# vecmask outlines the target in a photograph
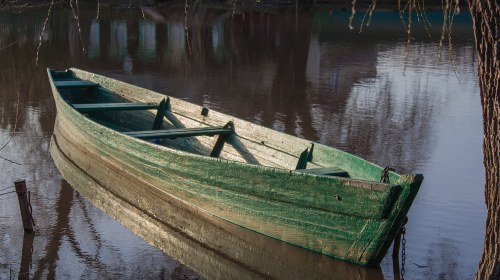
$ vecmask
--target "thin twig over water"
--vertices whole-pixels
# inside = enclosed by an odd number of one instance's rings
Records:
[[[19,90],[17,93],[16,114],[15,117],[15,122],[14,127],[12,131],[12,133],[16,132],[18,119],[19,107]],[[13,136],[11,135],[7,142],[1,147],[0,146],[0,151],[4,149],[9,143],[11,140]]]
[[[54,0],[52,0],[48,10],[48,12],[43,25],[42,31],[39,38],[39,44],[37,48],[35,63],[35,65],[38,65],[39,53],[42,43],[43,34],[45,33],[46,28],[48,20],[50,16],[51,11],[54,3]]]
[[[185,36],[188,48],[188,54],[191,55],[191,49],[189,37],[188,19],[188,0],[185,0],[184,12]]]
[[[363,17],[362,21],[360,25],[360,34],[363,30],[363,27],[365,20],[368,14],[368,20],[366,24],[367,28],[370,25],[371,19],[374,11],[376,7],[376,0],[373,0],[370,5],[368,9]]]
[[[98,0],[97,3],[97,11],[96,18],[94,19],[98,20],[99,19],[100,7],[100,0]]]
[[[6,46],[0,48],[0,52],[1,51],[9,47],[18,43],[18,41],[11,43]]]
[[[83,41],[81,28],[80,24],[80,20],[79,5],[78,0],[75,0],[75,4],[73,6],[73,0],[70,0],[69,2],[71,9],[73,13],[74,18],[76,21],[77,26],[79,35],[80,41],[82,47],[82,51],[85,52],[86,52],[86,50]]]
[[[356,0],[353,0],[352,3],[351,12],[351,16],[349,18],[349,28],[350,30],[354,30],[353,21],[356,11]]]
[[[4,1],[0,0],[0,10],[4,10],[15,13],[20,13],[24,11],[29,8],[36,8],[44,6],[50,5],[50,3],[39,3],[43,1],[17,1],[19,0]],[[68,0],[57,0],[59,1],[54,1],[54,4],[61,3],[66,1]]]
[[[20,100],[19,95],[19,91],[17,91],[16,113],[15,118],[14,129],[13,127],[12,133],[16,132],[19,114],[19,102]],[[0,151],[2,151],[11,141],[13,137],[13,135],[11,134],[9,138],[5,144],[1,147],[0,146]],[[21,164],[14,161],[6,158],[2,156],[0,156],[0,158],[4,160],[14,164],[21,165]]]
[[[432,37],[430,31],[431,24],[426,14],[424,0],[396,0],[396,4],[400,19],[406,34],[406,50],[405,61],[403,71],[403,75],[405,75],[412,39],[412,30],[413,26],[412,17],[415,15],[418,22],[422,23],[430,40]],[[441,36],[439,42],[439,48],[437,52],[438,58],[441,58],[442,50],[444,45],[447,44],[450,55],[449,61],[452,66],[455,73],[458,79],[458,71],[456,66],[455,57],[452,40],[452,29],[454,17],[460,12],[460,4],[459,0],[441,0],[443,13],[443,24],[441,32]],[[373,12],[375,11],[377,0],[372,0],[361,21],[359,33],[361,33],[365,24],[365,19],[368,18],[366,26],[369,26]],[[353,30],[355,27],[353,23],[356,12],[356,0],[352,0],[351,5],[351,14],[349,18],[349,29]]]

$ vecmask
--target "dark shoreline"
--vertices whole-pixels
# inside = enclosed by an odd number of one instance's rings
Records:
[[[224,9],[237,9],[265,11],[319,11],[324,10],[339,11],[348,11],[352,10],[352,0],[309,0],[305,1],[283,0],[237,0],[233,2],[232,0],[214,0],[202,1],[199,4],[192,0],[188,0],[188,7],[208,7]],[[136,8],[142,5],[147,6],[184,6],[186,1],[176,0],[135,0],[131,1],[121,0],[101,0],[99,5],[106,5],[130,8]],[[19,10],[33,8],[50,5],[51,0],[17,0],[19,1],[0,0],[0,9],[14,9]],[[383,0],[378,0],[376,6],[375,10],[381,11],[399,11],[395,1]],[[371,0],[357,0],[355,7],[357,11],[363,11],[368,10],[373,1]],[[440,3],[426,5],[422,10],[429,11],[435,11],[443,9]],[[92,6],[96,6],[98,2],[97,0],[87,1],[79,5]],[[55,0],[55,4],[66,4],[64,0]],[[461,2],[460,9],[463,11],[468,6]]]

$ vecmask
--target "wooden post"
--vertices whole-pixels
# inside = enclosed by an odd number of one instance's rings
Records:
[[[394,257],[399,257],[399,251],[400,247],[401,239],[403,233],[403,229],[408,221],[408,217],[404,217],[406,218],[404,219],[400,229],[397,234],[394,241],[393,251],[392,255],[394,259]]]
[[[393,249],[393,251],[392,256],[397,258],[399,257],[399,253],[401,240],[401,229],[397,234],[394,240]]]
[[[30,268],[32,263],[33,245],[34,237],[34,233],[30,232],[25,232],[24,235],[22,252],[20,269],[19,271],[18,280],[21,279],[25,280],[23,279],[29,280],[30,278]]]
[[[400,269],[399,259],[398,255],[393,255],[393,272],[394,280],[401,280],[401,276]]]
[[[27,196],[27,192],[26,181],[24,180],[19,180],[15,182],[14,182],[17,195],[18,195],[19,204],[23,223],[24,229],[27,232],[31,232],[33,231],[33,227],[31,213]]]
[[[210,157],[215,157],[215,158],[219,157],[221,152],[223,148],[225,143],[229,137],[229,134],[222,134],[224,135],[219,135],[218,138],[210,155]],[[234,125],[232,121],[230,121],[222,128],[227,129],[232,129],[234,132]]]

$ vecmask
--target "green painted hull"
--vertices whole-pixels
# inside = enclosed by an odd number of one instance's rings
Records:
[[[201,243],[213,244],[205,233],[210,230],[236,226],[304,248],[343,260],[365,266],[375,266],[379,264],[399,230],[423,179],[422,175],[401,175],[390,172],[389,179],[392,184],[378,183],[382,168],[345,152],[316,143],[307,168],[334,167],[347,171],[350,178],[313,175],[294,171],[300,153],[311,145],[310,141],[291,136],[213,111],[205,115],[200,114],[202,107],[170,97],[170,107],[165,114],[162,128],[221,126],[230,121],[234,122],[235,134],[230,137],[218,158],[208,157],[217,137],[200,136],[162,141],[156,144],[126,136],[123,131],[150,129],[155,116],[153,111],[100,113],[85,115],[77,112],[69,103],[98,102],[158,102],[166,96],[154,92],[81,70],[73,69],[68,73],[48,71],[57,110],[52,148],[107,191],[159,221]],[[91,81],[100,85],[91,89],[59,88],[54,81],[73,81],[79,79]],[[200,228],[200,221],[204,221],[204,226]],[[60,171],[65,166],[58,164]]]

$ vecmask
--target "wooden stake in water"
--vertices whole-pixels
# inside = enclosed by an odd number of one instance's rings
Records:
[[[23,223],[24,229],[27,232],[31,232],[33,231],[33,227],[31,213],[29,204],[27,196],[27,192],[26,181],[24,180],[19,180],[15,182],[14,183],[15,187],[18,197],[21,214]]]

